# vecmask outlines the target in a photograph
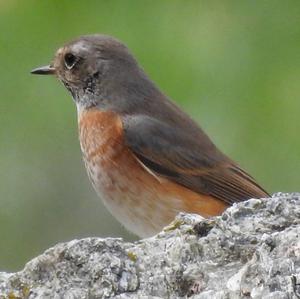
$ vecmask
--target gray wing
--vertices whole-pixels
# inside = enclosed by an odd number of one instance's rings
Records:
[[[236,164],[218,150],[201,129],[195,135],[195,128],[190,128],[194,131],[189,135],[189,128],[183,129],[179,127],[174,128],[169,124],[145,115],[123,118],[124,135],[126,144],[143,164],[156,174],[166,178],[198,193],[213,196],[229,204],[255,197],[264,197],[268,196],[267,192],[258,185],[253,178],[236,165]]]

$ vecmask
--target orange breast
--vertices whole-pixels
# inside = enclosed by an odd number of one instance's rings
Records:
[[[116,218],[129,230],[142,237],[152,235],[160,230],[174,219],[177,213],[182,211],[200,214],[205,217],[219,214],[228,206],[221,201],[210,196],[202,195],[194,192],[184,187],[156,175],[144,166],[140,162],[125,144],[124,140],[122,122],[119,116],[112,112],[106,112],[95,109],[91,109],[79,113],[79,131],[81,148],[83,153],[85,163],[89,177],[96,191],[103,200],[105,205]]]

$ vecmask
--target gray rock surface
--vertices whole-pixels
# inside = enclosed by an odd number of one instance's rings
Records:
[[[157,236],[134,243],[127,243],[119,239],[88,238],[59,244],[27,263],[22,271],[15,273],[0,273],[0,298],[65,298],[69,299],[78,298],[183,298],[187,297],[201,299],[244,298],[285,299],[300,297],[300,194],[275,194],[271,199],[252,199],[229,208],[222,216],[206,220],[196,215],[180,214],[173,223]]]

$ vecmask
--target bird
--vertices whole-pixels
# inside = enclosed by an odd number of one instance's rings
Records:
[[[131,53],[127,46],[117,39],[107,35],[93,34],[78,37],[59,48],[50,64],[32,70],[31,74],[55,75],[64,85],[71,94],[77,108],[79,139],[84,162],[91,183],[106,207],[117,220],[128,230],[141,238],[153,236],[170,223],[179,212],[194,213],[206,218],[222,214],[226,208],[236,203],[252,198],[268,197],[269,195],[256,181],[236,163],[218,149],[208,136],[192,118],[162,92],[148,76]]]

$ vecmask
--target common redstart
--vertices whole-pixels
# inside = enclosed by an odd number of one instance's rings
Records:
[[[70,92],[77,107],[80,143],[84,161],[89,177],[96,191],[110,212],[129,230],[141,237],[152,236],[173,220],[176,214],[180,212],[196,213],[204,217],[219,215],[231,204],[251,198],[267,197],[268,193],[247,173],[218,149],[198,125],[163,93],[159,89],[148,77],[124,44],[110,36],[100,35],[87,35],[69,42],[57,51],[52,64],[32,70],[32,74],[56,75]]]

